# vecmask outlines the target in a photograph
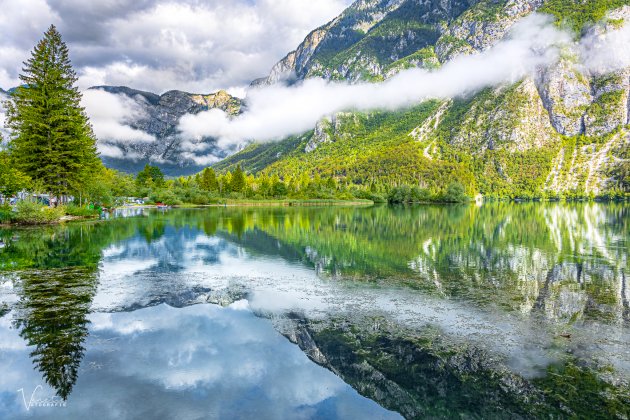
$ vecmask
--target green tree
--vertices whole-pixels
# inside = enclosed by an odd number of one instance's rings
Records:
[[[465,193],[465,189],[463,185],[457,182],[452,182],[454,183],[449,184],[445,192],[443,199],[445,202],[460,203],[465,202],[469,200]]]
[[[141,187],[152,187],[154,186],[160,188],[164,186],[164,176],[162,172],[158,167],[147,164],[142,171],[137,174],[136,181],[137,185]]]
[[[23,189],[27,188],[30,183],[30,179],[16,168],[10,160],[10,156],[7,151],[0,151],[0,195],[7,197],[12,196]]]
[[[232,175],[232,178],[230,183],[231,189],[233,192],[237,192],[238,193],[243,191],[245,187],[245,178],[244,174],[240,165],[238,165],[235,171]]]
[[[267,198],[270,193],[271,188],[272,186],[269,178],[266,174],[262,174],[261,176],[259,188],[259,192],[262,196],[263,198]]]
[[[220,176],[218,180],[219,184],[219,192],[224,195],[230,194],[231,190],[231,184],[232,174],[228,171]]]
[[[77,78],[68,56],[68,49],[56,28],[51,25],[34,49],[30,57],[24,64],[23,72],[20,76],[23,85],[14,92],[7,104],[7,125],[14,132],[8,145],[17,168],[52,195],[61,197],[79,189],[89,169],[97,169],[101,164],[98,158],[94,136],[86,114],[80,105],[81,95],[75,85]]]
[[[111,187],[113,197],[127,197],[131,196],[135,194],[135,185],[134,181],[133,176],[125,173],[115,171],[110,169],[106,169],[105,173]]]
[[[282,198],[286,196],[288,191],[287,190],[287,186],[276,176],[274,176],[273,179],[272,189],[271,194],[276,198]]]
[[[326,184],[327,188],[331,189],[332,190],[336,190],[337,186],[337,183],[335,179],[331,176],[327,179]]]
[[[201,175],[199,183],[200,187],[202,190],[214,192],[219,190],[219,186],[216,174],[213,168],[205,168]]]

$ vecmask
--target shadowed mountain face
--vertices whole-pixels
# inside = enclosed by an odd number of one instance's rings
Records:
[[[102,152],[103,161],[107,166],[127,172],[138,172],[148,163],[160,166],[167,175],[179,175],[193,173],[202,169],[208,165],[207,156],[224,157],[236,150],[221,149],[217,146],[215,140],[211,138],[192,139],[182,137],[176,128],[183,115],[195,114],[212,109],[219,109],[235,116],[240,112],[241,100],[221,91],[211,94],[193,94],[175,90],[159,95],[125,87],[97,86],[90,89],[99,90],[131,100],[134,112],[121,122],[125,125],[146,134],[154,139],[153,141],[126,141],[122,139],[99,138],[100,147],[114,147],[122,152],[122,156],[110,156]]]

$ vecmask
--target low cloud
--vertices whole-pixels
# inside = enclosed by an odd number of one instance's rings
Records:
[[[630,66],[630,24],[626,24],[620,28],[606,32],[602,31],[594,30],[580,42],[580,53],[581,61],[585,66],[587,70],[593,74],[598,75],[609,73],[621,70]]]
[[[183,152],[181,156],[185,159],[188,159],[192,161],[197,165],[202,166],[208,166],[221,160],[221,157],[216,156],[212,154],[208,155],[197,155],[193,153],[189,152]]]
[[[141,106],[131,98],[123,95],[117,95],[99,90],[89,90],[83,93],[82,105],[90,119],[95,136],[99,139],[98,148],[102,156],[117,158],[134,158],[123,152],[120,146],[133,143],[150,143],[157,141],[155,137],[143,131],[132,128],[128,124],[132,121],[141,118],[145,112]]]
[[[513,83],[557,62],[562,48],[575,47],[572,37],[552,24],[551,18],[545,15],[533,14],[516,23],[506,38],[488,50],[476,54],[457,57],[436,71],[427,71],[420,69],[407,70],[381,84],[362,83],[353,85],[329,82],[319,79],[309,79],[297,86],[274,86],[250,91],[247,100],[247,111],[236,119],[219,110],[212,110],[196,115],[188,115],[182,118],[179,128],[184,137],[200,138],[205,136],[219,138],[219,145],[240,144],[249,140],[271,141],[302,133],[313,128],[321,118],[342,111],[364,111],[378,109],[392,110],[409,106],[430,99],[443,99],[472,94],[484,88]],[[628,48],[630,29],[626,27],[607,35],[587,37],[578,47],[588,68],[610,71],[630,65]]]
[[[310,79],[295,87],[275,86],[250,91],[247,100],[247,111],[237,118],[231,118],[224,112],[215,110],[183,117],[179,127],[184,137],[200,138],[206,136],[218,138],[223,145],[240,143],[247,140],[271,141],[312,129],[320,118],[337,112],[349,110],[396,109],[434,98],[450,98],[475,92],[486,87],[515,82],[558,59],[560,45],[570,42],[569,35],[555,28],[548,17],[540,15],[531,15],[515,25],[507,38],[485,52],[455,58],[436,71],[427,71],[419,69],[407,70],[381,84],[364,83],[360,84],[333,83],[318,79]]]
[[[155,137],[143,131],[135,129],[129,126],[129,122],[140,119],[144,116],[144,111],[140,105],[135,101],[127,96],[111,94],[107,92],[99,90],[89,90],[83,93],[82,105],[90,118],[96,137],[113,143],[144,142],[155,142]]]

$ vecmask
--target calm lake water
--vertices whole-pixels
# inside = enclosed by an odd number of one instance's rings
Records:
[[[630,241],[630,205],[541,203],[470,206],[278,208],[220,208],[185,210],[126,210],[113,215],[110,220],[41,228],[0,230],[0,418],[252,418],[261,419],[312,418],[332,419],[443,418],[630,418],[630,298],[628,248]]]

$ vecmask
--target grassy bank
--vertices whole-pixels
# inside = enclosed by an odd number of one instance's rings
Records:
[[[240,199],[224,199],[217,203],[205,204],[182,203],[168,206],[169,207],[182,209],[193,208],[231,207],[272,207],[295,206],[365,206],[374,205],[373,201],[365,199],[340,200],[332,199],[306,199],[302,200],[292,199],[274,199],[262,200]],[[124,206],[116,208],[161,208],[153,203],[142,205]]]
[[[295,206],[363,206],[374,205],[373,201],[365,199],[342,200],[328,199],[307,199],[303,200],[289,199],[249,200],[251,199],[226,199],[219,202],[210,204],[201,204],[185,203],[172,205],[167,207],[184,209],[189,208],[235,207],[272,207]],[[145,205],[124,206],[119,208],[160,208],[160,206],[150,203]]]
[[[21,201],[14,208],[8,205],[0,206],[0,225],[38,225],[55,224],[67,221],[93,219],[99,216],[100,210],[76,206],[71,204],[66,206],[50,207],[35,202]]]

